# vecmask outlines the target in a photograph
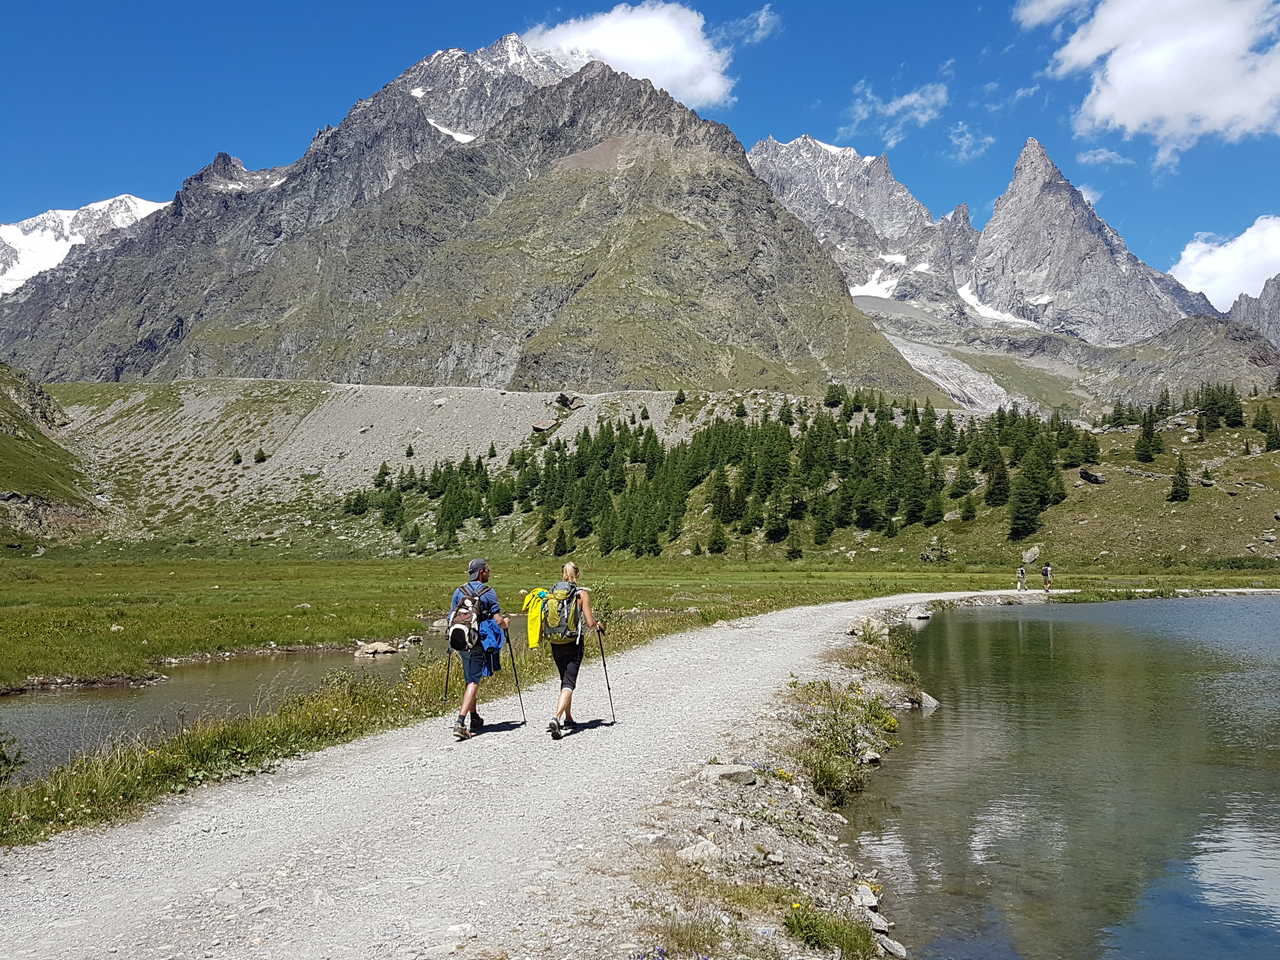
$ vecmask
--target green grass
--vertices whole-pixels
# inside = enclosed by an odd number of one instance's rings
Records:
[[[878,956],[878,946],[871,930],[865,925],[838,914],[803,905],[792,910],[785,918],[785,927],[790,935],[807,946],[822,949],[839,948],[840,956],[846,960],[857,960]]]

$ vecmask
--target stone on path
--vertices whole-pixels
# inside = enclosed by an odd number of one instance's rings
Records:
[[[691,863],[699,863],[719,859],[721,855],[720,848],[709,839],[704,838],[678,851],[676,856],[683,861]]]
[[[755,770],[749,766],[738,764],[709,764],[698,774],[702,779],[711,782],[722,781],[745,785],[751,785],[757,783],[757,775]]]

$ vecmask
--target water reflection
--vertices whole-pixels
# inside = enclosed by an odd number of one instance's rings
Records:
[[[1237,956],[1245,941],[1264,955],[1280,956],[1280,773],[1275,760],[1280,721],[1280,639],[1275,628],[1280,602],[1269,597],[953,611],[935,619],[917,640],[917,664],[926,686],[944,705],[932,717],[903,724],[903,744],[851,812],[863,858],[878,864],[891,880],[885,903],[915,955],[928,958],[1010,957],[1043,960],[1097,957],[1206,958]]]

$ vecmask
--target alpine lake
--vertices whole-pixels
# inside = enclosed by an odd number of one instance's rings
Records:
[[[915,659],[923,687],[942,703],[931,715],[904,717],[897,747],[848,811],[851,849],[864,869],[879,868],[883,905],[913,957],[922,960],[1205,960],[1280,957],[1280,596],[1255,596],[953,609],[936,615],[916,636]]]

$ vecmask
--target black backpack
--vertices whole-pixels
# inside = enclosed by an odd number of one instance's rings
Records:
[[[466,583],[459,588],[463,593],[463,597],[450,616],[447,631],[449,647],[460,652],[473,650],[481,644],[479,624],[485,618],[481,604],[481,598],[489,588],[485,586],[477,592],[470,583]]]

